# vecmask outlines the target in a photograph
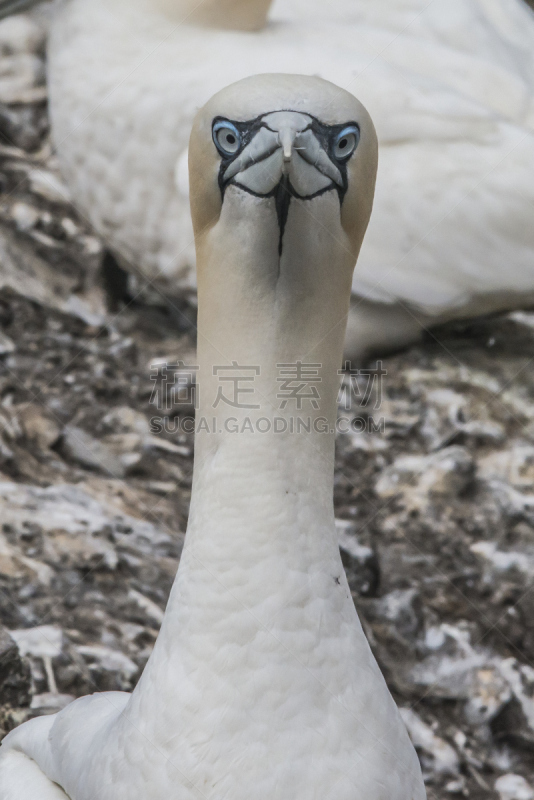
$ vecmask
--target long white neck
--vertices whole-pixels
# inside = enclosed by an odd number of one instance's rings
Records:
[[[278,255],[278,234],[275,215],[270,216],[272,229],[265,224],[265,207],[275,201],[257,199],[257,219],[247,219],[247,233],[225,222],[225,216],[234,217],[242,196],[233,188],[227,191],[220,224],[199,248],[199,311],[200,419],[216,419],[216,433],[199,431],[196,438],[194,489],[191,524],[198,538],[205,536],[206,509],[211,507],[220,527],[230,535],[237,530],[251,550],[255,549],[254,535],[263,536],[268,528],[270,541],[309,533],[311,521],[316,537],[324,536],[324,526],[333,524],[332,493],[336,403],[349,291],[346,260],[352,258],[348,250],[340,249],[339,264],[332,260],[332,240],[323,228],[310,235],[310,219],[315,202],[292,203],[284,237],[281,260]],[[239,385],[254,391],[240,394],[240,409],[215,401],[223,386],[226,395],[231,394],[224,368],[234,363],[247,368],[236,372],[245,379]],[[334,218],[339,217],[339,201],[333,193],[330,203],[316,202],[322,216],[326,207]],[[306,520],[296,524],[297,508],[306,509]],[[291,397],[291,390],[304,383],[298,397]],[[201,515],[202,525],[197,525],[197,515]]]
[[[220,223],[199,247],[199,329],[198,342],[200,418],[217,418],[216,434],[200,429],[195,442],[195,498],[204,491],[204,481],[212,460],[268,451],[274,461],[308,455],[307,470],[316,466],[321,478],[310,490],[325,486],[330,506],[333,469],[334,430],[337,410],[336,400],[349,293],[347,261],[352,259],[349,247],[335,249],[330,233],[320,226],[310,234],[311,215],[331,210],[333,220],[339,216],[339,201],[334,193],[327,204],[315,201],[292,203],[283,241],[282,256],[278,256],[278,231],[275,215],[269,218],[271,228],[265,224],[265,207],[275,202],[271,199],[258,199],[256,205],[257,219],[248,219],[245,230],[226,223],[225,217],[236,213],[242,195],[232,187],[227,192]],[[243,378],[239,386],[248,391],[239,397],[241,407],[237,408],[216,400],[219,394],[232,395],[227,377],[237,373]],[[310,434],[281,435],[273,430],[276,420],[279,428],[291,429],[290,421],[298,418],[310,421]],[[284,380],[297,384],[299,369],[304,386],[299,399],[292,398]],[[226,431],[228,417],[235,421],[232,428],[244,429],[245,436]],[[245,496],[247,488],[240,483],[235,486],[232,497]],[[246,434],[258,424],[269,431],[263,434]],[[255,472],[267,472],[265,460],[260,460]],[[290,467],[291,483],[300,483],[300,477]],[[250,369],[224,370],[233,363]],[[335,235],[345,238],[338,224]]]
[[[339,223],[339,202],[336,193],[304,203],[292,202],[279,260],[276,215],[271,213],[272,227],[264,222],[271,199],[256,199],[257,220],[250,218],[250,206],[243,226],[227,224],[225,217],[236,219],[240,193],[231,186],[226,193],[221,220],[201,241],[198,248],[199,292],[198,350],[200,407],[197,413],[197,427],[204,419],[209,427],[196,433],[193,493],[185,547],[157,645],[133,698],[153,695],[156,687],[161,703],[199,677],[199,658],[210,673],[203,685],[202,703],[209,707],[209,694],[229,650],[250,641],[250,649],[240,649],[239,658],[250,659],[256,636],[271,626],[283,628],[298,615],[302,629],[311,628],[315,641],[322,612],[316,600],[339,590],[344,619],[356,617],[345,581],[335,534],[332,494],[336,400],[350,287],[350,262],[354,259]],[[300,411],[284,389],[280,364],[294,365],[301,361],[320,397],[303,400]],[[237,373],[223,369],[235,363],[242,369],[236,371],[255,380],[239,384],[254,390],[239,397],[240,402],[256,408],[235,408],[217,400],[219,388],[232,399],[232,383],[219,378]],[[311,433],[290,433],[291,418],[311,427]],[[322,217],[321,225],[310,225],[310,214]],[[331,236],[339,238],[334,248]],[[313,606],[313,615],[303,612]]]

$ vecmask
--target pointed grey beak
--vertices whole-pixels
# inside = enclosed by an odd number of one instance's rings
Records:
[[[305,198],[336,186],[343,187],[343,181],[340,171],[327,154],[311,128],[312,118],[305,114],[291,111],[280,111],[265,115],[262,120],[264,124],[236,159],[230,163],[223,176],[225,184],[231,181],[235,184],[257,195],[266,196],[274,192],[284,176],[288,177],[295,196]]]
[[[289,163],[292,158],[294,144],[297,133],[289,127],[280,129],[279,134],[279,140],[283,153],[283,159],[285,163]]]

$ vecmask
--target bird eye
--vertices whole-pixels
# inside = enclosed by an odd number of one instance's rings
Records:
[[[219,121],[214,124],[213,129],[213,137],[216,147],[223,156],[228,156],[235,155],[241,147],[242,139],[241,135],[235,126],[230,121]]]
[[[354,125],[345,128],[338,134],[336,136],[333,143],[333,154],[336,159],[341,160],[346,160],[353,154],[358,144],[360,136],[360,132],[358,127]]]

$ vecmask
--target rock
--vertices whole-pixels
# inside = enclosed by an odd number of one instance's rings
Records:
[[[144,441],[144,445],[148,448],[153,448],[157,450],[161,450],[168,453],[178,455],[185,457],[189,457],[191,454],[190,448],[183,446],[173,444],[165,439],[150,435]]]
[[[103,294],[97,290],[85,292],[84,297],[80,297],[78,294],[69,296],[62,305],[62,310],[81,320],[89,326],[97,328],[104,326],[106,319]]]
[[[464,447],[452,446],[427,456],[406,455],[398,457],[393,464],[384,470],[375,485],[375,491],[381,498],[388,499],[399,494],[399,500],[408,508],[424,508],[433,500],[457,497],[471,483],[474,473],[474,463],[471,455]]]
[[[31,191],[40,196],[53,203],[63,204],[70,203],[71,200],[69,191],[66,185],[58,174],[46,169],[38,168],[40,169],[31,170],[28,175],[30,182]]]
[[[39,102],[43,87],[28,90],[30,100],[33,104],[0,105],[0,132],[4,139],[8,141],[10,145],[0,145],[0,149],[4,154],[16,157],[26,153],[38,151],[42,144],[42,140],[47,130],[47,122],[42,105],[38,102],[33,103],[33,99]]]
[[[499,423],[491,421],[483,421],[474,419],[458,425],[458,430],[464,439],[470,439],[477,443],[483,444],[500,443],[506,439],[506,433],[504,427]]]
[[[498,665],[499,671],[510,687],[521,708],[528,730],[527,739],[534,742],[534,670],[531,666],[519,663],[515,658],[509,658],[507,659],[499,660]]]
[[[122,467],[124,475],[131,473],[141,462],[143,454],[143,440],[141,436],[133,431],[128,433],[123,433],[111,434],[100,439],[101,444],[117,457]]]
[[[69,217],[63,217],[61,221],[61,226],[67,236],[71,239],[75,239],[79,236],[81,228]]]
[[[170,536],[148,522],[133,518],[99,502],[77,486],[64,485],[42,488],[5,482],[0,484],[0,513],[5,531],[17,541],[28,532],[43,537],[42,558],[58,565],[115,569],[120,555],[131,556],[138,558],[167,556],[174,551],[175,546]],[[15,567],[20,570],[19,564],[33,566],[34,562],[21,554],[13,544],[5,556],[15,560]],[[2,552],[0,548],[0,565],[2,562]],[[44,563],[45,570],[51,569]]]
[[[23,432],[17,415],[12,408],[6,407],[0,409],[0,431],[4,438],[12,444],[22,436]]]
[[[385,399],[380,403],[380,417],[385,419],[385,434],[387,439],[396,438],[404,438],[413,432],[419,423],[421,418],[420,411],[414,404],[406,401]]]
[[[165,497],[174,493],[178,490],[178,484],[173,481],[147,481],[142,484],[144,488],[153,493],[161,495]]]
[[[499,795],[500,800],[534,800],[534,791],[522,776],[510,773],[501,776],[495,783],[495,790]]]
[[[400,708],[400,713],[414,745],[418,751],[422,751],[423,759],[423,769],[427,772],[455,776],[459,774],[460,765],[458,756],[454,748],[441,738],[435,735],[431,728],[412,710],[408,708]]]
[[[534,523],[534,494],[525,494],[515,489],[508,484],[501,481],[492,480],[487,482],[486,486],[496,504],[504,518],[512,522],[516,522],[520,520],[526,520],[532,524]]]
[[[512,413],[518,417],[527,420],[534,420],[534,404],[529,396],[522,387],[517,389],[512,386],[504,391],[499,395],[499,400],[511,409]]]
[[[62,309],[78,282],[77,275],[67,276],[54,265],[50,264],[35,253],[33,248],[27,240],[21,240],[19,235],[0,224],[0,262],[2,266],[0,273],[0,288],[8,288],[12,291],[50,308]]]
[[[57,530],[50,534],[44,545],[44,557],[51,562],[61,564],[63,568],[104,569],[115,570],[120,560],[113,544],[106,535],[87,535],[80,537]]]
[[[410,669],[410,678],[414,685],[424,689],[424,695],[431,698],[439,698],[465,701],[464,712],[467,722],[474,727],[485,726],[496,717],[511,699],[513,691],[507,678],[503,675],[501,661],[490,652],[481,648],[475,648],[471,645],[468,627],[456,627],[448,624],[443,624],[438,627],[431,628],[426,632],[425,645],[430,654]]]
[[[93,437],[81,428],[69,425],[64,428],[61,445],[61,451],[65,458],[83,466],[91,468],[117,478],[123,478],[127,472],[120,458],[109,446]]]
[[[488,454],[478,461],[478,473],[481,478],[490,481],[495,480],[504,482],[519,490],[534,492],[534,446],[518,442],[511,447]]]
[[[42,661],[50,693],[56,695],[58,694],[52,663],[53,659],[61,655],[63,644],[63,631],[56,626],[44,625],[31,628],[11,631],[11,636],[16,642],[22,655],[29,656],[32,663],[32,675],[36,674],[33,662],[35,658]]]
[[[489,418],[487,408],[485,404],[480,408],[475,408],[466,395],[447,388],[435,388],[425,390],[425,414],[420,430],[430,449],[435,450],[440,449],[452,441],[459,441],[471,440],[482,443],[501,443],[505,438],[505,431],[502,425]]]
[[[377,453],[388,449],[388,442],[381,436],[377,432],[371,433],[359,429],[354,430],[352,418],[342,414],[339,419],[341,434],[348,441],[351,448],[356,451],[361,451],[371,453]]]
[[[44,625],[33,628],[10,631],[11,636],[17,644],[22,655],[28,655],[41,658],[55,658],[61,654],[63,643],[63,633],[60,627],[49,625]]]
[[[371,547],[360,544],[354,532],[354,525],[350,522],[344,520],[336,519],[336,527],[341,556],[349,581],[352,590],[364,596],[370,596],[374,594],[378,587],[380,577],[378,560],[376,554]]]
[[[7,355],[14,352],[16,348],[15,343],[4,333],[0,330],[0,357]]]
[[[17,229],[21,232],[29,232],[36,226],[39,221],[41,215],[39,209],[27,203],[18,201],[14,203],[10,210],[11,219],[15,222]]]
[[[15,409],[23,433],[27,440],[40,452],[47,452],[52,446],[56,444],[61,434],[61,427],[53,415],[45,409],[32,403],[23,405],[20,409]]]
[[[31,676],[29,663],[23,658],[15,640],[5,628],[0,628],[0,706],[7,706],[15,708],[29,706],[31,699]]]
[[[127,406],[118,406],[110,410],[105,416],[102,421],[102,426],[104,430],[108,430],[114,434],[136,434],[143,439],[150,434],[150,425],[144,414],[133,409]]]
[[[510,550],[506,551],[499,548],[496,542],[490,541],[479,541],[470,546],[470,550],[482,559],[485,569],[485,579],[486,583],[491,583],[497,577],[502,578],[505,574],[509,577],[520,576],[526,579],[531,578],[534,574],[534,546],[530,552],[521,552]]]
[[[0,102],[6,104],[39,102],[46,99],[46,88],[44,84],[45,72],[43,60],[35,55],[24,53],[20,53],[3,57],[0,61]]]
[[[520,324],[520,325],[524,325],[530,329],[534,331],[534,313],[527,311],[515,311],[508,314],[508,318]]]
[[[0,56],[6,56],[24,53],[32,53],[34,54],[43,50],[45,43],[45,33],[41,27],[28,14],[13,14],[0,21]]]
[[[164,611],[151,600],[136,590],[130,589],[127,596],[134,601],[141,609],[159,625],[163,622]]]
[[[410,679],[410,671],[417,659],[417,645],[423,623],[422,610],[418,589],[396,589],[379,598],[368,599],[364,596],[358,603],[359,610],[367,624],[366,630],[372,639],[375,654],[390,686],[405,696],[413,696],[413,684]]]
[[[436,655],[430,655],[412,667],[409,677],[415,685],[424,689],[424,697],[464,701],[464,712],[467,723],[476,728],[483,728],[488,735],[488,724],[501,736],[511,737],[529,744],[534,742],[534,669],[511,658],[503,659],[486,649],[471,646],[469,631],[444,624],[437,628],[428,629],[425,639],[426,647],[435,651]]]
[[[46,564],[36,559],[25,556],[18,548],[10,544],[4,534],[0,534],[0,575],[9,578],[17,579],[26,578],[35,581],[43,586],[49,587],[54,576],[54,570]],[[4,523],[4,527],[9,525]]]
[[[60,711],[73,701],[75,697],[71,695],[58,693],[47,692],[45,693],[33,695],[31,706],[32,711],[37,715],[44,715],[56,713]]]
[[[422,622],[421,618],[419,594],[416,589],[399,590],[390,592],[381,598],[372,601],[366,605],[366,612],[373,619],[385,621],[392,624],[396,633],[401,635],[404,639],[414,642]]]
[[[65,458],[79,464],[119,478],[125,477],[142,464],[144,458],[152,451],[160,451],[188,458],[192,454],[189,448],[170,442],[165,439],[150,435],[149,423],[143,415],[127,407],[122,407],[114,410],[104,418],[100,427],[104,429],[113,429],[118,432],[108,434],[97,440],[82,429],[74,426],[67,426],[64,430],[61,450]]]
[[[102,684],[102,678],[98,673],[108,673],[108,676],[104,676],[104,681],[110,678],[116,680],[115,686],[120,689],[127,690],[132,688],[132,680],[137,674],[139,670],[138,666],[127,656],[119,650],[115,650],[101,645],[90,645],[86,646],[80,646],[76,649],[85,659],[89,666],[90,672],[93,674],[96,685],[100,687]]]
[[[425,389],[424,395],[426,408],[420,430],[430,449],[435,450],[440,449],[453,438],[458,432],[461,418],[467,406],[467,401],[464,395],[447,388]]]
[[[498,667],[489,664],[485,667],[473,671],[468,700],[464,707],[465,716],[469,724],[474,727],[480,727],[488,723],[495,718],[504,706],[508,703],[512,696],[512,692],[508,683],[500,673]]]
[[[409,368],[404,373],[404,381],[413,387],[420,383],[425,389],[429,386],[433,387],[442,386],[470,387],[483,390],[492,396],[502,391],[503,387],[500,382],[495,376],[463,364],[457,366],[449,363],[439,363],[436,370],[427,370],[418,368]]]
[[[465,796],[467,793],[465,784],[466,784],[465,778],[462,775],[460,778],[449,782],[445,786],[445,791],[449,794],[461,794]]]

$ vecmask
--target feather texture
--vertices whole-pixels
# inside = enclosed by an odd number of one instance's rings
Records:
[[[50,45],[50,89],[54,141],[77,205],[120,257],[168,295],[194,288],[194,250],[187,195],[186,144],[192,117],[199,106],[220,87],[250,74],[277,71],[319,75],[335,82],[362,98],[376,121],[381,153],[374,212],[354,278],[354,296],[374,305],[379,319],[393,303],[430,322],[528,304],[534,301],[534,228],[531,223],[534,194],[534,15],[522,0],[384,0],[371,4],[359,0],[331,3],[278,0],[271,12],[272,23],[259,32],[248,33],[180,24],[141,0],[124,5],[120,0],[72,0],[54,23]]]

